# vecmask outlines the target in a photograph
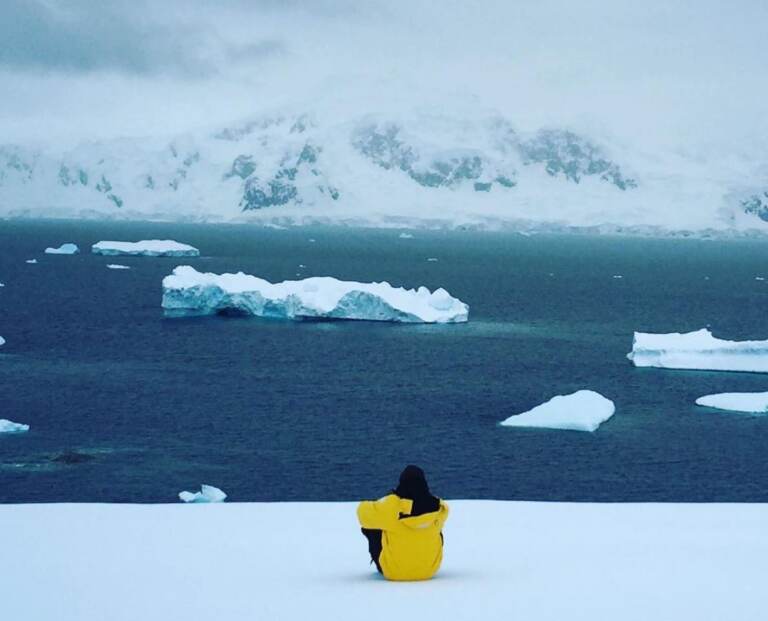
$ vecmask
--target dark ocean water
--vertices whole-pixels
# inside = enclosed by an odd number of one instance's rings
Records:
[[[634,369],[626,359],[634,331],[686,331],[708,326],[724,339],[768,338],[768,280],[768,243],[745,241],[658,240],[455,232],[414,232],[414,239],[399,239],[397,231],[304,228],[277,231],[249,226],[0,221],[0,333],[8,342],[0,351],[0,417],[31,424],[30,433],[0,436],[0,502],[75,501],[174,502],[179,491],[208,483],[224,488],[232,500],[351,500],[385,493],[406,463],[422,464],[435,492],[446,497],[594,501],[768,501],[768,417],[722,413],[693,406],[696,397],[718,391],[768,391],[768,375]],[[236,318],[165,319],[161,311],[161,278],[184,262],[209,272],[243,271],[274,280],[321,274],[356,280],[386,280],[397,285],[443,287],[470,305],[470,324],[435,326],[343,322],[302,323]],[[597,390],[615,401],[618,413],[595,433],[498,427],[498,422],[554,396],[582,388]],[[135,240],[144,238],[171,238],[198,246],[204,255],[196,259],[101,257],[87,254],[90,244],[103,239]],[[72,240],[87,251],[79,256],[43,256],[44,247]],[[71,450],[93,458],[85,463],[63,464],[50,459]],[[117,261],[133,269],[113,272],[104,266]]]

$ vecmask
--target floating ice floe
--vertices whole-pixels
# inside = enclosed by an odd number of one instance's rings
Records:
[[[0,433],[19,433],[28,431],[30,427],[26,424],[16,423],[6,419],[0,419]]]
[[[37,259],[29,259],[24,261],[26,262],[24,263],[31,264],[35,264],[37,263]]]
[[[555,429],[584,431],[593,432],[604,422],[613,416],[615,409],[614,403],[598,393],[590,390],[581,390],[568,395],[559,395],[540,405],[526,412],[511,416],[499,424],[506,426],[550,428]]]
[[[109,256],[126,255],[149,256],[197,257],[201,254],[198,249],[192,246],[171,240],[144,240],[136,242],[100,241],[92,246],[92,253]]]
[[[399,238],[402,239],[412,239],[414,236],[412,234],[405,232],[403,232],[399,234]]]
[[[105,266],[109,269],[118,270],[126,270],[131,269],[130,266],[119,264],[108,264]]]
[[[438,260],[438,258],[437,258],[432,257],[427,259],[428,262],[437,262]]]
[[[1,335],[0,337],[0,346],[4,345],[6,341],[5,340]]]
[[[455,323],[467,321],[469,309],[467,305],[441,288],[431,293],[425,286],[416,290],[392,287],[389,283],[366,283],[341,281],[331,277],[316,277],[274,284],[251,275],[202,273],[189,266],[180,266],[163,279],[163,294],[162,305],[167,316],[231,314],[290,319],[334,319],[382,321],[417,323]]]
[[[227,498],[227,494],[220,489],[213,486],[203,484],[201,487],[201,491],[195,492],[183,491],[179,493],[179,499],[186,503],[205,503],[222,502]]]
[[[632,351],[626,356],[638,367],[654,367],[676,369],[709,370],[755,372],[768,372],[768,340],[760,341],[733,341],[717,339],[707,328],[692,332],[663,334],[635,333]]]
[[[79,253],[79,248],[76,244],[72,243],[65,243],[57,248],[51,247],[46,248],[44,252],[46,254],[67,255],[71,255]]]
[[[723,410],[752,413],[768,413],[768,392],[760,393],[723,393],[708,395],[696,399],[696,404],[702,406]]]

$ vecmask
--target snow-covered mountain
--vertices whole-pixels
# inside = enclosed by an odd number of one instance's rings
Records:
[[[14,145],[0,146],[0,216],[42,216],[216,220],[329,221],[384,224],[505,226],[531,228],[589,227],[593,230],[654,231],[768,231],[768,177],[763,187],[752,163],[737,162],[724,166],[709,159],[676,153],[647,153],[623,144],[615,144],[563,128],[518,128],[512,120],[496,115],[463,118],[420,113],[396,118],[368,114],[341,122],[305,114],[261,116],[216,130],[180,136],[169,141],[136,138],[86,143],[69,150],[37,149]]]

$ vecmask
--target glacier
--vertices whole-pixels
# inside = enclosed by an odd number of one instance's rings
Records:
[[[701,406],[723,410],[751,413],[768,413],[768,392],[760,393],[721,393],[703,396],[696,399],[696,404]]]
[[[200,492],[195,492],[183,491],[179,493],[179,499],[186,503],[207,503],[222,502],[227,498],[227,494],[220,489],[210,485],[202,484]]]
[[[179,266],[162,281],[163,291],[162,306],[167,316],[234,314],[290,319],[335,319],[404,322],[409,323],[458,323],[468,321],[469,306],[440,288],[431,293],[425,286],[414,289],[395,288],[386,282],[374,283],[349,282],[330,277],[314,277],[301,280],[273,283],[245,273],[226,274],[200,273],[191,266]]]
[[[200,255],[199,250],[192,246],[171,240],[143,240],[137,242],[103,241],[98,242],[92,246],[92,253],[107,256],[129,255],[134,256],[147,256],[156,257],[161,256],[184,257],[196,257]]]
[[[77,245],[73,243],[65,243],[58,247],[49,247],[45,249],[44,254],[51,254],[70,255],[79,253],[79,249]]]
[[[600,425],[612,417],[615,412],[615,406],[613,402],[597,392],[589,390],[580,390],[567,395],[558,395],[526,412],[510,416],[499,424],[503,426],[548,428],[554,429],[593,432],[598,429]]]
[[[707,328],[687,333],[656,334],[635,332],[633,342],[632,350],[627,356],[636,367],[651,367],[679,369],[754,372],[768,373],[768,340],[754,341],[734,341],[718,339]]]
[[[38,149],[21,145],[0,145],[0,217],[33,217],[38,216],[216,222],[252,222],[275,226],[321,223],[386,227],[508,229],[526,231],[631,233],[647,235],[688,234],[739,236],[768,234],[764,192],[753,189],[763,176],[752,172],[727,176],[696,160],[646,166],[647,160],[602,136],[597,138],[565,128],[521,128],[503,115],[442,116],[420,112],[409,115],[365,114],[341,123],[328,121],[311,110],[287,114],[257,114],[250,120],[162,139],[129,138],[89,142],[66,149]]]
[[[25,432],[29,430],[30,426],[26,424],[16,423],[6,419],[0,419],[0,433],[18,433]]]

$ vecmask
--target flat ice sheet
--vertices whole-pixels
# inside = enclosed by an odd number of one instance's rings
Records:
[[[192,257],[199,256],[200,252],[195,247],[172,240],[143,240],[135,242],[111,241],[102,241],[98,242],[92,246],[92,253],[109,256],[129,255],[142,256],[172,256],[179,257],[183,256]]]
[[[768,372],[768,340],[740,341],[725,340],[714,337],[707,328],[687,333],[656,334],[635,332],[632,350],[627,356],[636,367],[655,367],[676,369],[712,370],[754,372]]]
[[[167,621],[177,619],[206,619],[242,621],[247,619],[365,621],[420,618],[453,620],[590,621],[724,621],[761,621],[765,614],[764,562],[768,555],[768,504],[616,504],[449,501],[452,512],[445,529],[445,559],[437,578],[424,583],[390,583],[380,578],[369,563],[366,543],[359,531],[353,503],[114,505],[102,504],[0,505],[0,540],[5,568],[0,585],[1,618],[16,621]]]
[[[511,416],[499,424],[503,426],[535,427],[593,432],[614,414],[615,406],[613,402],[596,392],[589,390],[581,390],[568,395],[559,395],[536,407],[520,414]]]
[[[708,395],[701,397],[696,400],[697,405],[718,409],[740,412],[753,413],[768,413],[768,392],[762,392],[760,393],[723,393]]]

